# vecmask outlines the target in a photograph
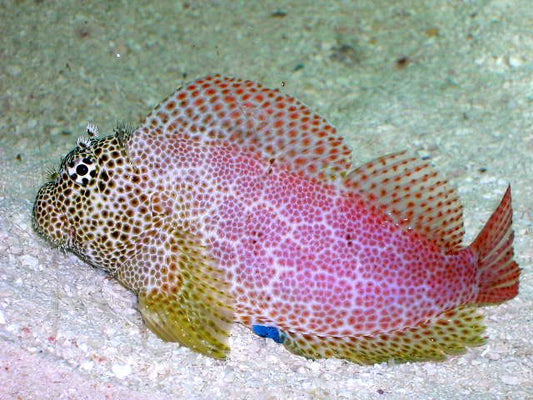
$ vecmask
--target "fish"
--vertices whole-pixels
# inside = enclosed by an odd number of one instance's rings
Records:
[[[191,82],[162,101],[135,129],[121,124],[109,136],[99,136],[96,126],[88,125],[88,138],[78,140],[76,147],[62,159],[59,169],[38,191],[33,209],[33,228],[54,246],[74,253],[94,267],[102,269],[137,296],[137,306],[147,327],[161,339],[178,343],[206,356],[224,360],[230,352],[228,340],[234,323],[248,327],[255,334],[283,345],[290,352],[310,359],[339,358],[362,364],[443,360],[485,343],[483,319],[479,307],[505,302],[519,294],[520,267],[514,262],[511,187],[507,188],[499,205],[474,241],[465,246],[462,207],[455,190],[435,170],[430,162],[400,151],[354,167],[350,148],[332,125],[291,96],[252,81],[213,75]]]

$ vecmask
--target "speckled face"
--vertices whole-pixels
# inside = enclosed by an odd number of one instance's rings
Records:
[[[125,256],[116,249],[125,249],[132,236],[138,235],[142,230],[143,217],[148,213],[148,208],[142,205],[147,203],[147,196],[135,188],[140,179],[130,164],[124,144],[124,132],[120,132],[116,135],[103,138],[93,138],[86,142],[80,142],[78,146],[63,159],[53,182],[49,182],[42,186],[37,195],[33,210],[34,224],[37,231],[57,246],[73,251],[95,266],[110,270],[115,269],[117,259]]]

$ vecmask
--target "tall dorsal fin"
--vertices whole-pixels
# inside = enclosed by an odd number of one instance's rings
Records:
[[[399,224],[413,229],[438,243],[438,245],[448,250],[456,250],[460,248],[464,233],[462,215],[462,207],[454,189],[450,188],[446,180],[439,178],[438,173],[431,167],[429,162],[413,157],[403,152],[379,158],[364,165],[351,172],[344,181],[347,187],[358,192],[371,203],[379,206]]]
[[[303,172],[312,177],[335,179],[344,175],[351,167],[351,152],[333,126],[294,98],[275,89],[268,89],[255,82],[217,76],[210,76],[192,83],[165,99],[146,119],[141,127],[140,133],[159,134],[180,134],[188,138],[200,138],[206,141],[224,143],[240,146],[243,150],[258,153],[268,161],[286,166],[293,171]]]

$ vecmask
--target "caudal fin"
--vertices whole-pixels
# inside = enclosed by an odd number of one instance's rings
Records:
[[[470,247],[478,252],[479,258],[480,286],[478,295],[474,302],[478,304],[494,304],[508,300],[516,296],[519,290],[519,283],[520,269],[518,265],[513,259],[514,252],[513,247],[514,234],[512,228],[512,216],[511,189],[509,185],[499,205]]]

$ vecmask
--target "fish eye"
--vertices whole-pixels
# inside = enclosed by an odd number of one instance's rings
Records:
[[[93,180],[96,175],[96,163],[91,159],[87,157],[82,158],[74,159],[69,162],[66,166],[67,173],[70,178],[77,184],[84,187],[88,185]]]

